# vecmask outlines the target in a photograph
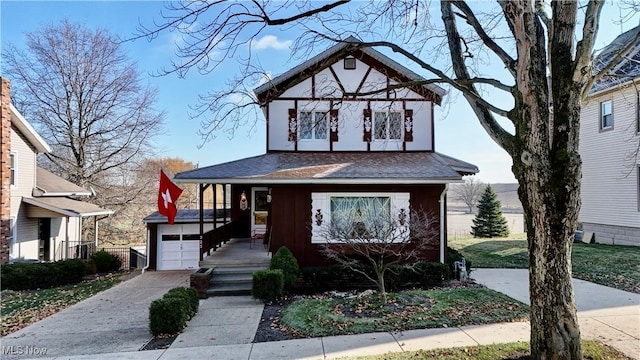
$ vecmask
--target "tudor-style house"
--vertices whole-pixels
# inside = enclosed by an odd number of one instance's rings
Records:
[[[402,223],[411,209],[427,211],[437,219],[434,230],[439,234],[438,245],[424,254],[424,261],[444,261],[446,245],[446,191],[449,183],[461,181],[463,175],[476,174],[478,170],[476,166],[436,152],[434,144],[434,107],[440,104],[446,92],[433,84],[398,87],[393,86],[425,79],[372,48],[362,47],[357,39],[350,37],[255,89],[266,120],[266,154],[178,173],[173,180],[178,183],[199,183],[202,190],[210,185],[230,184],[230,224],[225,225],[233,237],[253,237],[257,234],[264,234],[264,245],[272,252],[285,245],[292,251],[301,266],[320,266],[327,263],[318,250],[326,242],[320,230],[344,209],[357,207],[360,213],[385,213]],[[162,252],[173,238],[163,238],[161,227],[151,227],[150,268],[169,269],[174,262],[163,257],[177,258]],[[203,237],[200,253],[201,259],[212,250],[211,236],[208,232]],[[192,234],[181,234],[198,242],[199,237]]]
[[[620,60],[610,71],[594,84],[581,111],[580,144],[579,149],[583,164],[581,195],[582,204],[579,219],[585,233],[592,233],[596,242],[620,245],[633,245],[640,246],[640,77],[640,42],[636,42],[629,54]],[[620,35],[597,56],[594,62],[595,68],[602,68],[611,62],[617,54],[635,38],[640,30],[639,26]]]
[[[98,219],[112,214],[111,210],[104,209],[78,199],[90,196],[91,192],[65,180],[36,165],[36,155],[50,152],[51,148],[24,118],[10,102],[10,81],[1,77],[1,134],[0,141],[2,150],[0,172],[2,183],[0,198],[1,222],[1,264],[10,261],[51,261],[82,256],[87,251],[87,247],[97,243],[97,237],[83,241],[82,222],[91,221],[97,234]]]

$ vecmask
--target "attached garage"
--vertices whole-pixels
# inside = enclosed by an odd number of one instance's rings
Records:
[[[143,220],[147,225],[148,233],[149,263],[149,269],[162,270],[177,270],[198,269],[200,258],[200,245],[199,214],[199,210],[179,210],[173,225],[168,224],[165,216],[160,215],[156,212],[148,216]],[[203,228],[205,233],[214,229],[212,210],[205,210]]]

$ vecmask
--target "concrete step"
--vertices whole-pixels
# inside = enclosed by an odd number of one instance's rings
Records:
[[[244,284],[216,284],[215,286],[211,287],[206,291],[209,296],[228,296],[247,295],[251,295],[251,283]]]
[[[268,263],[267,265],[241,266],[218,266],[214,268],[213,273],[214,275],[219,274],[219,275],[226,274],[247,274],[251,275],[254,271],[266,270],[268,267]]]
[[[252,282],[252,273],[214,273],[210,281],[210,284],[213,285],[217,284],[250,283]]]
[[[218,267],[225,266],[223,267],[232,266],[261,267],[268,266],[270,262],[270,259],[265,259],[215,259],[217,260],[206,259],[199,262],[199,267]]]

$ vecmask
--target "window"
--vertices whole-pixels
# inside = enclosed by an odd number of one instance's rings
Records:
[[[14,247],[17,237],[16,232],[17,228],[16,223],[16,218],[14,217],[10,217],[9,222],[9,255],[14,258]]]
[[[356,59],[352,57],[348,57],[344,59],[344,69],[349,70],[357,69],[356,68]]]
[[[609,101],[601,102],[600,128],[603,129],[608,129],[613,127],[612,107],[612,103],[610,99]]]
[[[10,184],[11,186],[15,186],[16,184],[16,168],[15,153],[11,153],[10,156]]]
[[[328,137],[328,122],[327,111],[309,112],[304,111],[300,113],[299,126],[299,140],[326,140]]]
[[[350,233],[352,238],[371,238],[375,228],[388,224],[388,220],[390,215],[390,206],[391,200],[390,196],[330,196],[330,216],[332,224],[341,229]]]
[[[373,140],[400,140],[402,136],[402,121],[400,112],[374,112],[373,133]]]
[[[636,115],[636,133],[640,134],[640,90],[638,90],[637,92],[637,96]]]
[[[400,226],[408,225],[408,219],[410,194],[406,193],[312,193],[312,211],[311,215],[312,225],[312,243],[325,243],[327,234],[336,230],[342,232],[342,236],[349,236],[355,239],[376,239],[378,234],[382,234],[389,229],[389,225],[397,221]],[[401,231],[399,226],[396,231]]]

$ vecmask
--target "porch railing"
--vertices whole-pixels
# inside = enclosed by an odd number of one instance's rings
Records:
[[[228,241],[233,235],[233,231],[235,226],[233,222],[230,222],[203,234],[202,248],[200,250],[201,259],[204,254],[210,255],[212,250],[214,251],[224,243]]]

